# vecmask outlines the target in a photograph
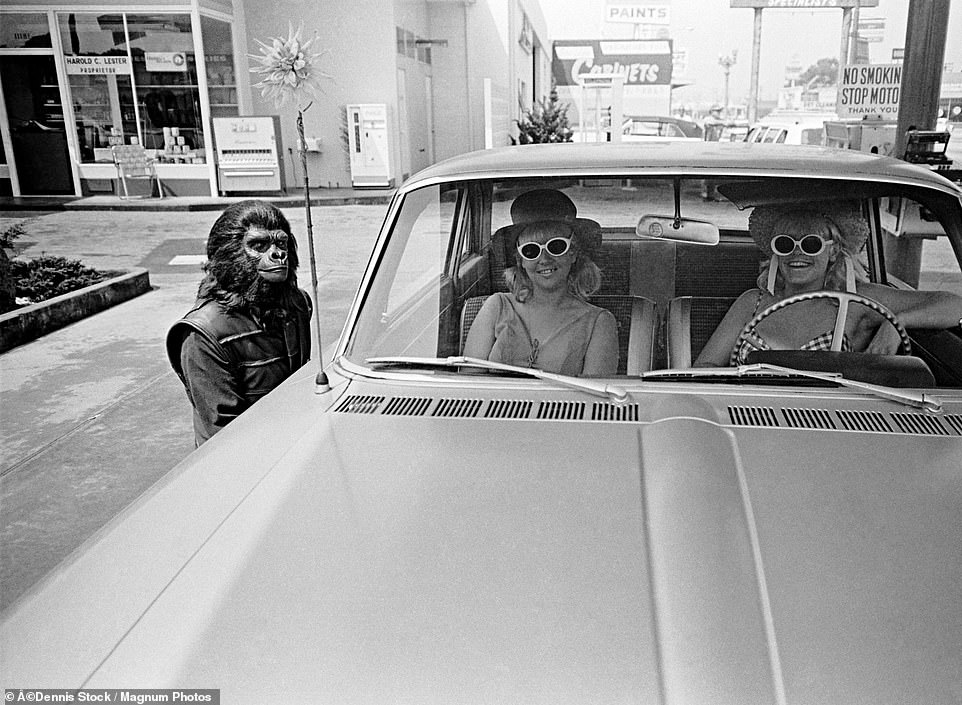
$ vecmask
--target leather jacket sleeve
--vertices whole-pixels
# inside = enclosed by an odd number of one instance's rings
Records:
[[[250,403],[239,393],[237,383],[231,370],[230,362],[223,356],[222,352],[204,336],[196,332],[190,332],[185,336],[180,353],[180,362],[185,386],[194,410],[193,423],[195,434],[195,443],[198,447],[249,407]]]

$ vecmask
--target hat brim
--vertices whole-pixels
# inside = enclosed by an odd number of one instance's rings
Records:
[[[547,219],[511,224],[497,230],[492,239],[499,239],[503,241],[506,262],[510,262],[517,244],[517,240],[523,229],[533,223],[544,222],[562,222],[570,226],[573,231],[576,245],[578,249],[589,253],[600,247],[602,239],[601,225],[594,220],[583,218],[575,218],[573,219]]]
[[[842,237],[842,248],[852,256],[861,251],[869,235],[869,229],[856,204],[851,205],[836,203],[829,207],[792,207],[761,205],[755,207],[749,217],[749,232],[756,244],[767,257],[772,255],[771,246],[775,225],[778,221],[792,213],[796,213],[821,217],[833,223]]]

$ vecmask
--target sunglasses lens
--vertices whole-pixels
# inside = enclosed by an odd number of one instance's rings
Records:
[[[569,247],[569,241],[564,238],[554,238],[545,243],[545,249],[553,256],[560,256],[566,253]]]
[[[799,244],[801,251],[806,254],[813,256],[821,253],[824,247],[824,241],[817,235],[812,234],[804,236]]]
[[[771,248],[774,254],[782,256],[786,256],[792,253],[795,247],[795,241],[792,237],[785,235],[776,235],[771,242]]]
[[[530,242],[523,245],[518,249],[520,253],[525,259],[532,260],[537,259],[540,255],[541,247],[538,243]]]

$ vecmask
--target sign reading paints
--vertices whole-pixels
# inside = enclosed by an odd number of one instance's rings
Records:
[[[66,72],[73,75],[109,74],[116,75],[131,75],[131,68],[128,56],[79,56],[65,56]]]
[[[609,22],[621,23],[670,25],[670,5],[661,5],[614,3],[608,3],[605,8],[605,20]]]
[[[892,119],[897,118],[898,113],[902,66],[897,64],[857,64],[844,67],[839,85],[837,104],[837,113],[840,118],[859,117],[874,115]]]
[[[576,86],[581,84],[581,76],[588,74],[621,74],[625,80],[625,87],[649,85],[670,85],[672,74],[672,45],[670,40],[559,40],[554,42],[552,70],[556,86]]]

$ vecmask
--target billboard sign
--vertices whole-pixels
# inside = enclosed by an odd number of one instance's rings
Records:
[[[626,89],[633,87],[661,85],[670,86],[672,75],[672,40],[559,40],[554,42],[552,68],[554,81],[557,86],[577,86],[581,84],[581,76],[593,74],[620,74],[624,76]]]
[[[862,117],[872,115],[893,119],[897,118],[898,113],[902,68],[902,64],[855,64],[844,67],[838,91],[837,114],[841,119]]]

